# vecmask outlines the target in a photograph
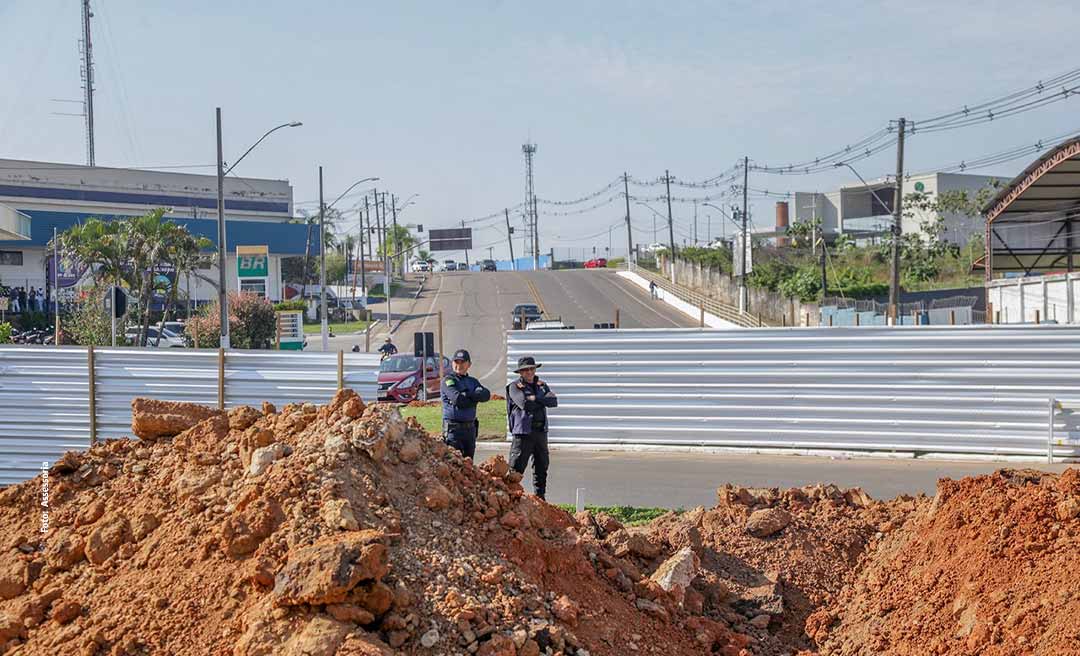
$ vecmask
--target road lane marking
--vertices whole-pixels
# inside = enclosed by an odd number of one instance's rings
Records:
[[[650,310],[657,315],[673,324],[676,327],[685,327],[670,317],[661,313],[653,307],[638,298],[628,290],[624,288],[617,282],[609,279],[607,282],[638,303]],[[604,274],[607,275],[616,275],[618,278],[617,274]]]

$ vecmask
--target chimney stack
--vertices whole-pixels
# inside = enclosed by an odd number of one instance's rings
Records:
[[[787,230],[789,223],[789,204],[785,201],[778,201],[776,204],[776,232],[781,233]],[[776,239],[776,245],[779,247],[786,247],[789,241],[787,237],[778,236]]]

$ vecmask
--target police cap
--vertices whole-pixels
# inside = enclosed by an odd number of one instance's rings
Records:
[[[458,349],[453,356],[453,361],[462,361],[471,362],[471,358],[469,352],[464,349]]]

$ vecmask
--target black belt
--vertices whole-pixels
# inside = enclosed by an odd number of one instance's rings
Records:
[[[444,420],[448,426],[469,426],[474,425],[476,420],[464,421]]]

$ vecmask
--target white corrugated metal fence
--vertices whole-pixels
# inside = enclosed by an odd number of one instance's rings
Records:
[[[223,399],[226,408],[242,405],[258,406],[265,400],[280,406],[290,402],[326,403],[338,389],[339,353],[263,351],[226,351],[222,360],[217,350],[98,348],[93,351],[95,398],[93,427],[99,440],[130,435],[132,399],[140,396],[164,400],[188,401],[216,407],[219,402],[219,372],[224,370]],[[35,476],[43,461],[52,461],[67,450],[88,448],[91,438],[90,369],[91,357],[86,347],[0,346],[0,486]],[[378,354],[343,353],[340,372],[344,386],[354,389],[365,399],[375,399],[379,358]]]
[[[560,406],[550,413],[550,439],[556,442],[665,444],[1001,455],[1046,455],[1049,398],[1080,398],[1080,328],[1061,326],[976,326],[942,327],[775,328],[751,330],[670,329],[656,330],[529,331],[509,333],[508,377],[518,357],[531,354],[544,364],[542,377],[560,397]],[[1080,428],[1072,416],[1061,415],[1056,456],[1078,455]]]

